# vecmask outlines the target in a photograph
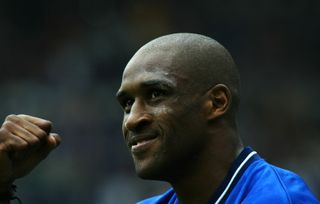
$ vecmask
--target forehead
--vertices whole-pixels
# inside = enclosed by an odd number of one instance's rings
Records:
[[[146,81],[158,80],[165,81],[176,84],[179,79],[184,79],[183,74],[179,72],[178,68],[175,62],[175,55],[173,52],[169,52],[158,50],[160,51],[144,52],[139,52],[134,55],[127,65],[123,73],[122,81],[121,86],[122,89],[128,86]]]

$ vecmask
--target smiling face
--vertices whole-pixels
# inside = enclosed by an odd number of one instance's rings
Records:
[[[190,174],[194,174],[194,169],[205,169],[212,164],[213,155],[220,159],[225,150],[226,145],[240,142],[235,135],[235,112],[237,108],[239,92],[239,77],[238,72],[231,56],[225,48],[213,39],[198,34],[180,33],[160,37],[144,45],[131,59],[124,70],[121,86],[117,94],[117,98],[124,111],[124,115],[122,127],[124,138],[132,155],[137,173],[141,178],[161,180],[179,183],[178,179],[189,178]]]
[[[138,51],[128,64],[124,71],[121,86],[117,94],[117,97],[124,111],[124,115],[122,127],[124,138],[132,155],[137,173],[141,178],[167,180],[179,173],[179,169],[184,168],[190,160],[202,150],[206,140],[204,136],[205,125],[206,123],[204,115],[203,104],[204,98],[202,93],[192,87],[194,82],[191,76],[183,72],[175,62],[176,54],[159,49],[159,50],[144,52]]]

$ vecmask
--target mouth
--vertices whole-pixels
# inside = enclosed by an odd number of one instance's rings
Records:
[[[158,137],[157,135],[139,135],[131,137],[129,141],[128,146],[132,153],[136,153],[145,151],[152,146],[153,143],[156,142],[156,141]]]

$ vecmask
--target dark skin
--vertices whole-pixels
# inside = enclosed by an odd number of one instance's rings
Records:
[[[208,87],[206,82],[203,86],[193,81],[199,70],[191,70],[187,68],[190,63],[186,64],[182,62],[176,63],[180,50],[176,50],[175,44],[169,43],[159,48],[149,49],[148,45],[137,52],[128,64],[124,71],[122,83],[117,95],[118,99],[124,110],[124,118],[122,127],[125,140],[133,157],[137,173],[141,178],[148,179],[164,180],[170,183],[176,192],[180,203],[185,204],[192,204],[207,203],[211,195],[225,177],[232,163],[242,149],[242,145],[234,127],[227,116],[231,105],[232,95],[228,87],[223,84],[214,84]]]
[[[242,143],[237,134],[235,119],[238,97],[238,78],[232,58],[222,46],[213,40],[206,37],[194,34],[173,34],[155,40],[142,47],[130,60],[124,71],[121,85],[117,94],[117,98],[124,111],[124,116],[122,128],[125,141],[132,155],[137,173],[141,178],[167,181],[172,185],[181,204],[205,204],[220,184],[226,175],[231,165],[243,148]],[[51,133],[51,122],[43,119],[25,115],[9,115],[0,129],[0,189],[0,195],[6,193],[14,180],[26,175],[60,143],[60,138],[57,134]],[[9,204],[9,200],[1,199],[0,204]]]
[[[5,194],[11,188],[11,184],[18,178],[25,176],[33,169],[55,148],[59,145],[61,138],[56,134],[51,132],[51,122],[43,119],[27,115],[9,115],[5,120],[0,130],[0,167],[1,165],[0,174],[0,195]],[[0,204],[7,204],[11,202],[7,199],[0,200]]]

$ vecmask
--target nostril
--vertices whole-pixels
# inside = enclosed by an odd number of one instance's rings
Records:
[[[142,131],[151,124],[151,121],[149,120],[142,120],[137,124],[136,131],[140,132],[138,131]]]
[[[132,116],[132,115],[127,118],[127,120],[124,125],[126,129],[130,130],[131,131],[137,132],[141,131],[151,124],[152,123],[152,119],[150,115],[148,114],[142,114],[139,116],[136,115],[136,117]]]

